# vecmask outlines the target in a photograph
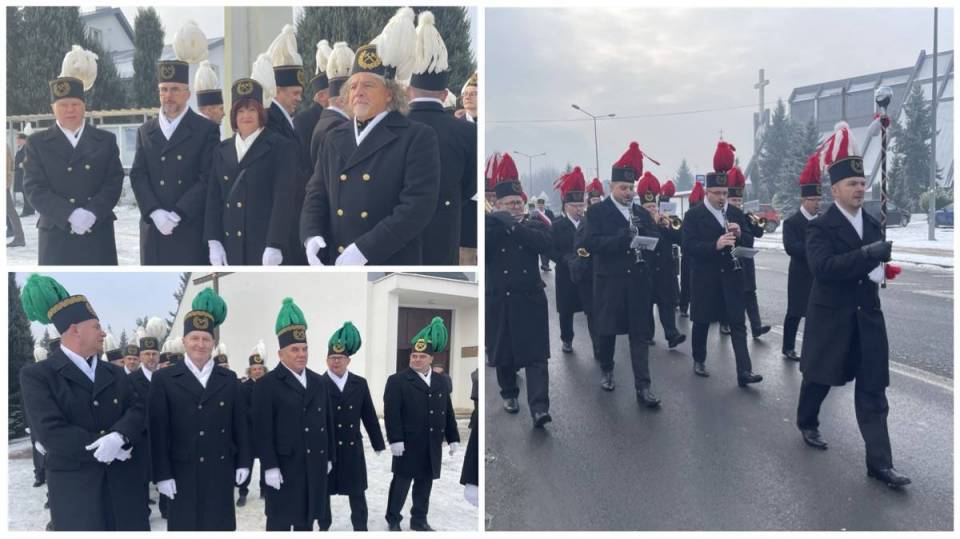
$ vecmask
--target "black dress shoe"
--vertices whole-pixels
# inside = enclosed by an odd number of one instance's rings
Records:
[[[44,482],[38,479],[36,479],[32,486],[35,488],[37,488],[43,485],[44,483]]]
[[[545,412],[538,412],[534,414],[533,418],[534,428],[543,428],[545,424],[551,422],[552,418],[549,413]]]
[[[682,343],[686,340],[686,334],[678,334],[668,340],[668,345],[671,349]]]
[[[24,239],[16,239],[11,242],[7,244],[7,247],[24,247],[26,244]]]
[[[783,352],[783,357],[788,360],[800,362],[800,358],[794,350],[788,350],[790,351]]]
[[[657,397],[647,388],[637,391],[637,400],[638,404],[645,406],[649,408],[655,408],[659,406],[662,401]]]
[[[893,468],[883,469],[873,469],[868,467],[867,473],[869,477],[874,478],[886,484],[889,488],[898,489],[906,485],[911,484],[911,480],[906,476],[902,475]]]
[[[236,507],[244,507],[246,504],[246,496],[239,496],[237,500],[236,501]]]
[[[706,368],[704,363],[695,361],[693,369],[695,374],[702,377],[709,377],[710,375]]]
[[[810,446],[817,449],[822,450],[828,449],[828,445],[822,438],[818,430],[816,429],[800,429],[801,434],[805,443]]]
[[[509,398],[504,400],[503,407],[506,412],[513,414],[518,413],[519,409],[519,405],[516,398]]]
[[[426,521],[422,523],[411,523],[410,530],[415,531],[431,532],[435,531]]]
[[[724,335],[730,335],[731,331],[729,326],[725,324],[720,324],[720,333]]]
[[[746,372],[738,375],[738,385],[741,387],[745,387],[750,384],[760,383],[763,379],[762,375],[755,374],[751,372]]]
[[[767,325],[762,325],[757,331],[753,331],[752,335],[754,339],[759,339],[763,335],[771,331],[771,326]]]
[[[55,529],[52,521],[51,521],[47,523],[45,529],[47,531],[55,531]]]
[[[562,350],[564,353],[568,353],[573,352],[572,344],[569,342],[564,341],[563,343],[562,341]]]
[[[388,530],[392,532],[398,532],[402,531],[399,522],[389,522],[388,525]]]
[[[601,388],[607,391],[613,391],[615,387],[613,379],[613,372],[611,371],[609,372],[603,372],[601,380]]]

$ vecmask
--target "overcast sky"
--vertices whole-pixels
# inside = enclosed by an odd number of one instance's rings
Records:
[[[535,158],[533,167],[579,164],[592,179],[595,159],[592,120],[570,107],[574,102],[595,115],[644,116],[598,122],[601,178],[608,179],[610,167],[634,140],[663,166],[644,165],[663,181],[672,177],[685,156],[696,173],[712,169],[712,157],[720,133],[737,148],[742,165],[750,159],[753,149],[753,114],[758,108],[758,69],[765,68],[767,108],[779,97],[786,101],[793,87],[915,65],[921,49],[933,52],[933,8],[911,9],[684,9],[620,8],[486,9],[486,14],[486,152],[517,150],[530,154],[547,152],[548,156]],[[953,10],[940,10],[939,50],[953,49]],[[516,160],[522,177],[526,175],[527,158]],[[705,109],[730,109],[692,114],[677,114]],[[577,120],[534,123],[526,120]]]

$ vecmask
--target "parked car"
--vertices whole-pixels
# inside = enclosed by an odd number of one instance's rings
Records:
[[[907,210],[899,208],[893,201],[888,200],[886,209],[887,217],[886,226],[908,226],[910,219],[910,214]],[[871,200],[863,202],[863,209],[868,213],[879,221],[880,219],[881,201],[877,200]]]
[[[935,212],[935,227],[953,227],[953,203],[952,203]]]

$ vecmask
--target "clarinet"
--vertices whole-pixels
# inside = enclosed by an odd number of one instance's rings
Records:
[[[732,260],[732,266],[734,271],[740,271],[742,268],[739,259],[735,256],[733,247],[730,247],[728,252]],[[729,229],[729,222],[727,218],[727,211],[725,208],[722,213],[724,222],[724,226],[725,234]]]
[[[639,230],[640,219],[637,213],[637,204],[631,204],[631,217],[629,227],[630,234],[632,240],[640,235]],[[641,245],[633,248],[635,255],[635,264],[645,264],[642,251],[643,251]],[[641,206],[640,211],[646,211]]]

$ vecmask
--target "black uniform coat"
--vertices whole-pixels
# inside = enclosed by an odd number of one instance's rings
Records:
[[[631,238],[630,225],[616,205],[612,197],[608,197],[588,210],[587,247],[594,261],[594,278],[593,299],[597,307],[594,311],[594,325],[599,335],[613,335],[628,334],[630,325],[641,328],[646,328],[651,318],[651,275],[654,258],[648,250],[643,255],[644,262],[637,264],[635,251],[630,248]],[[639,234],[643,236],[656,237],[660,234],[658,229],[649,213],[641,208],[630,209],[640,219]]]
[[[14,192],[23,192],[24,190],[23,184],[24,170],[24,162],[26,155],[26,150],[25,145],[17,149],[14,158],[14,167],[15,171],[14,176],[14,183],[13,188]]]
[[[304,251],[292,242],[292,235],[296,228],[296,203],[294,193],[296,189],[296,149],[294,143],[268,129],[264,129],[238,164],[234,136],[220,143],[214,152],[211,179],[207,190],[205,239],[222,241],[230,265],[261,265],[263,252],[267,246],[281,249],[285,264],[292,252]]]
[[[60,129],[56,125],[46,130],[32,135],[27,139],[24,184],[27,198],[40,215],[37,224],[39,231],[38,264],[43,265],[117,265],[117,257],[113,223],[116,219],[113,210],[120,197],[124,174],[115,135],[90,125],[86,125],[75,150]],[[83,208],[96,215],[96,222],[88,233],[79,236],[72,234],[68,217],[77,208]]]
[[[788,272],[788,293],[787,316],[805,317],[813,280],[806,254],[806,235],[809,221],[799,210],[783,222],[783,228],[782,239],[786,252],[790,257]]]
[[[328,386],[320,375],[309,369],[305,369],[307,382],[306,389],[286,366],[279,365],[256,382],[253,393],[254,421],[254,435],[257,455],[264,471],[279,467],[283,480],[280,490],[267,487],[266,492],[266,514],[277,521],[297,525],[306,524],[325,517],[325,504],[328,494],[328,462],[335,459],[335,437],[333,413]]]
[[[293,189],[293,204],[291,213],[295,223],[299,222],[300,214],[305,194],[306,185],[312,171],[312,165],[310,164],[306,146],[302,146],[301,139],[295,129],[287,119],[277,102],[272,102],[267,110],[268,114],[267,130],[272,132],[292,142],[295,149],[295,154],[292,160],[295,166]],[[298,231],[295,225],[286,243],[297,248],[290,248],[289,252],[284,252],[282,265],[307,265],[305,250],[298,237]]]
[[[350,120],[350,118],[341,113],[331,108],[326,108],[321,112],[313,131],[309,145],[311,168],[311,176],[315,169],[324,138],[329,131],[338,126]]]
[[[254,440],[253,391],[257,381],[249,378],[240,383],[240,394],[245,403],[247,414],[246,421],[249,435],[248,438],[248,450],[252,459],[257,457],[255,438]],[[260,476],[263,477],[264,468],[261,466]]]
[[[368,265],[418,265],[422,263],[422,233],[435,212],[440,182],[440,161],[437,134],[428,126],[407,120],[399,112],[391,112],[375,125],[358,148],[352,121],[340,125],[330,131],[324,139],[318,162],[308,186],[300,224],[300,234],[302,243],[312,236],[322,236],[328,246],[320,259],[331,265],[343,250],[353,242],[368,260]]]
[[[319,104],[312,101],[310,107],[297,113],[293,118],[294,126],[294,131],[297,137],[302,154],[301,158],[308,174],[312,172],[314,160],[310,158],[310,150],[314,130],[318,121],[325,109]],[[309,174],[305,177],[309,178]]]
[[[857,384],[869,389],[880,389],[889,385],[888,344],[884,318],[878,292],[878,285],[868,278],[868,273],[878,266],[878,262],[867,260],[860,250],[861,246],[881,239],[880,225],[876,219],[863,210],[863,240],[834,203],[824,214],[809,222],[806,245],[808,263],[814,278],[807,310],[800,368],[805,380],[828,385],[843,385],[857,376]]]
[[[567,260],[569,256],[576,256],[574,245],[574,238],[577,228],[568,217],[564,216],[553,221],[551,227],[551,244],[550,258],[556,263],[555,283],[556,311],[562,313],[572,313],[584,311],[576,287],[572,279]]]
[[[479,485],[478,466],[479,468],[478,445],[478,422],[477,424],[478,410],[477,406],[478,400],[478,373],[475,369],[471,374],[472,386],[471,395],[471,399],[474,403],[474,409],[471,416],[469,425],[470,433],[466,450],[461,474],[460,483],[464,485]]]
[[[477,133],[476,124],[464,124],[444,111],[442,104],[434,101],[418,101],[410,104],[409,120],[429,125],[436,132],[439,143],[440,165],[440,185],[435,215],[423,232],[423,265],[459,265],[459,250],[461,243],[461,214],[467,202],[477,192]]]
[[[441,462],[442,444],[445,438],[449,444],[460,440],[451,399],[452,381],[447,375],[432,372],[429,388],[418,373],[408,368],[390,376],[386,383],[384,397],[384,421],[389,443],[405,442],[403,456],[393,458],[391,471],[398,476],[417,479],[439,479],[441,472]]]
[[[43,445],[47,452],[45,459],[51,517],[57,531],[95,531],[108,529],[105,515],[108,505],[114,517],[114,529],[148,531],[147,509],[140,469],[132,458],[125,461],[115,460],[108,465],[97,461],[85,447],[109,432],[118,432],[136,447],[144,434],[145,414],[142,400],[121,368],[102,361],[96,361],[95,382],[91,381],[59,348],[47,360],[25,366],[20,370],[20,382],[26,412],[33,436]],[[107,494],[106,499],[98,494],[105,489]]]
[[[589,253],[587,245],[588,236],[587,213],[585,212],[581,219],[581,223],[574,234],[574,249],[576,253],[575,257],[570,257],[567,264],[570,271],[571,279],[575,284],[584,311],[588,316],[592,316],[593,300],[593,257]],[[579,256],[580,248],[585,250],[588,256]]]
[[[239,393],[239,385],[233,372],[221,366],[214,366],[205,389],[183,363],[170,367],[158,370],[153,374],[148,406],[153,478],[155,483],[172,478],[176,483],[176,495],[169,505],[168,531],[232,531],[236,528],[234,504],[235,469],[252,467],[252,458],[249,451],[245,404]]]
[[[494,364],[513,364],[518,370],[531,363],[550,357],[547,300],[539,268],[539,255],[549,253],[551,240],[549,229],[540,219],[527,217],[508,231],[498,219],[486,214],[485,267],[485,295],[486,343],[488,355]]]
[[[140,211],[140,259],[142,265],[208,265],[208,247],[203,234],[205,202],[211,159],[220,137],[218,125],[188,109],[170,139],[164,138],[158,118],[147,121],[138,129],[135,159],[130,171],[130,180]],[[171,235],[165,236],[158,230],[149,215],[157,209],[175,212],[181,219]]]
[[[754,226],[744,213],[742,219],[739,223],[741,227],[741,237],[738,242],[738,245],[753,248],[755,238],[762,237],[764,230],[762,227]],[[741,264],[744,282],[744,292],[753,292],[757,291],[755,262],[754,258],[741,258]]]
[[[676,262],[673,252],[673,246],[681,244],[682,236],[682,231],[658,225],[660,240],[652,254],[653,263],[652,282],[652,301],[658,305],[676,306],[679,300],[678,296]]]
[[[370,439],[371,445],[375,451],[385,451],[385,445],[376,411],[367,382],[363,377],[349,373],[342,392],[326,372],[322,377],[329,393],[335,426],[335,464],[328,478],[329,493],[342,495],[359,494],[367,489],[367,475],[362,436],[360,428],[362,423]]]
[[[142,482],[148,482],[152,480],[151,466],[152,460],[150,451],[149,430],[145,420],[142,436],[138,443],[134,447],[132,458],[137,464],[142,474]],[[150,382],[143,373],[142,367],[127,376],[128,379],[135,389],[137,394],[142,400],[143,409],[147,411],[150,386]]]
[[[745,307],[744,300],[744,278],[739,271],[734,271],[730,249],[716,250],[716,243],[719,237],[725,233],[724,228],[707,207],[707,201],[687,211],[682,228],[682,246],[684,257],[690,257],[691,277],[690,275],[691,295],[690,317],[693,322],[704,323],[719,321],[730,322],[728,313],[743,315]],[[728,222],[741,223],[743,213],[734,206],[727,204]],[[742,231],[741,238],[746,234]]]

